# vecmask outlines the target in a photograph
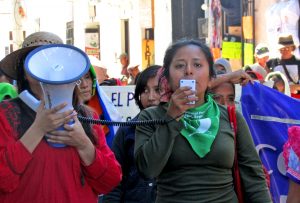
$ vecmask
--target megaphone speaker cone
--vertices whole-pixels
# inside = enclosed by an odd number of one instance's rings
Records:
[[[87,55],[82,51],[74,46],[61,44],[51,44],[39,47],[35,49],[29,53],[25,60],[25,68],[29,75],[41,82],[49,84],[64,84],[72,82],[80,79],[83,75],[87,73],[90,67],[90,62]]]
[[[49,109],[65,102],[67,103],[67,106],[60,110],[60,112],[73,109],[73,94],[75,86],[77,81],[83,77],[89,70],[90,66],[90,62],[87,55],[82,51],[74,46],[61,44],[52,44],[39,47],[35,49],[29,53],[25,60],[25,68],[27,73],[33,78],[39,81],[43,90],[46,109],[47,107]],[[47,142],[54,147],[65,147],[65,145],[54,143]],[[56,130],[64,127],[62,126]]]

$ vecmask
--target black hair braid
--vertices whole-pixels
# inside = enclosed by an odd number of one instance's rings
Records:
[[[94,145],[98,144],[98,140],[96,134],[96,133],[93,129],[91,124],[83,122],[81,122],[81,124],[85,132]],[[75,107],[75,109],[77,112],[79,116],[81,116],[91,118],[93,117],[93,112],[91,108],[90,110],[87,106],[83,105],[79,105]]]

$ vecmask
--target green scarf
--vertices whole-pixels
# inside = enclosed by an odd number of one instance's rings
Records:
[[[1,82],[0,85],[0,101],[1,101],[7,97],[10,98],[14,98],[18,96],[18,95],[17,91],[15,87],[9,83]]]
[[[200,106],[188,110],[180,120],[184,123],[184,128],[179,132],[187,139],[195,153],[202,158],[209,152],[212,144],[216,136],[219,129],[220,115],[220,111],[218,106],[209,94],[207,97],[207,102]]]

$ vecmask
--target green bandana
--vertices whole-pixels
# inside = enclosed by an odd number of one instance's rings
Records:
[[[180,133],[187,139],[195,153],[200,157],[203,158],[209,151],[219,129],[220,110],[218,106],[214,100],[213,100],[209,94],[207,97],[207,102],[200,106],[186,111],[184,115],[181,119],[184,125],[184,129],[182,129]]]
[[[0,101],[1,101],[7,97],[8,98],[14,98],[18,96],[18,95],[17,91],[15,87],[9,83],[5,83],[3,82],[1,83],[0,84]]]

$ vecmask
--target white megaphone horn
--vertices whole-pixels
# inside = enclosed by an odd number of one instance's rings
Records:
[[[43,90],[46,109],[47,108],[49,109],[65,102],[68,104],[60,111],[64,111],[73,109],[73,94],[76,83],[79,80],[89,71],[90,65],[89,59],[85,53],[79,49],[75,47],[70,45],[58,44],[52,44],[39,47],[35,49],[29,53],[25,60],[25,68],[27,73],[33,78],[39,81]],[[50,143],[53,147],[64,147],[65,145]]]

